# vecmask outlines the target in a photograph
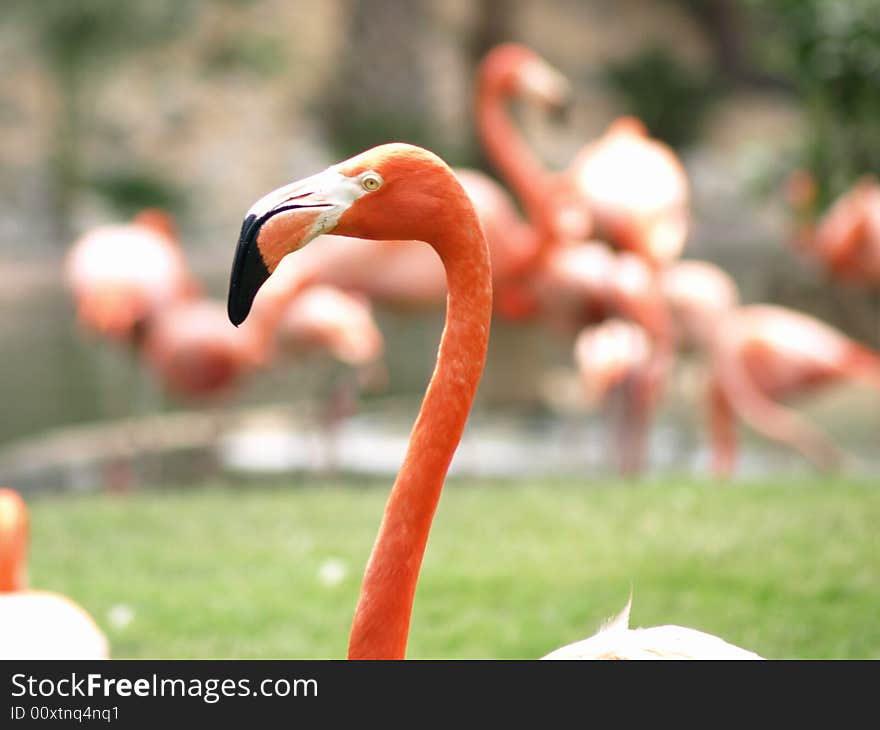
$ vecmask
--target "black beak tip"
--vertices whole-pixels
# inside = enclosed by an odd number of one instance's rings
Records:
[[[233,325],[238,326],[247,318],[255,296],[261,286],[268,278],[270,274],[257,245],[257,238],[261,225],[255,215],[248,215],[243,224],[233,263],[230,280],[227,311],[229,319]]]

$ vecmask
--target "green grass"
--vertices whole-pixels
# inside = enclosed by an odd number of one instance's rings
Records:
[[[675,623],[705,630],[772,658],[880,658],[880,489],[865,480],[815,480],[717,485],[696,482],[604,483],[449,483],[443,497],[430,540],[415,605],[409,657],[531,658],[592,633],[604,619],[620,610],[633,590],[632,625]],[[32,586],[66,593],[87,608],[110,636],[113,657],[343,657],[358,587],[387,493],[386,485],[311,484],[294,488],[251,486],[145,491],[132,495],[47,496],[32,500]],[[321,564],[330,559],[343,561],[348,575],[336,586],[323,585],[317,577]],[[120,603],[134,612],[129,625],[115,628],[108,614]]]

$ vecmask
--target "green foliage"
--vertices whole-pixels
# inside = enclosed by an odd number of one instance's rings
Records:
[[[646,124],[652,135],[679,149],[684,148],[696,141],[703,121],[712,104],[721,96],[720,83],[710,73],[694,71],[677,62],[670,52],[660,47],[650,47],[621,62],[609,64],[603,70],[603,80],[615,96],[621,99],[627,113],[637,116]]]
[[[849,187],[855,179],[867,173],[880,174],[880,3],[872,0],[746,0],[751,15],[753,44],[765,68],[792,80],[807,115],[808,131],[794,163],[811,171],[819,182],[820,208]]]
[[[678,624],[702,629],[772,658],[880,658],[880,626],[875,619],[880,592],[876,529],[880,516],[880,492],[875,481],[814,479],[732,484],[663,481],[642,484],[571,482],[497,483],[453,480],[445,490],[429,543],[415,605],[409,655],[416,658],[535,658],[560,645],[585,637],[622,607],[633,590],[633,625]],[[34,587],[63,592],[86,607],[108,633],[114,657],[343,657],[362,573],[387,495],[385,481],[372,486],[306,482],[277,489],[250,485],[117,495],[49,497],[32,500],[31,580]],[[320,580],[321,567],[331,560],[343,568],[340,582],[330,585]],[[120,603],[134,612],[130,625],[114,627],[108,615]]]
[[[32,45],[43,62],[54,85],[59,105],[47,160],[50,181],[49,210],[55,237],[61,245],[66,245],[71,236],[70,219],[78,194],[88,181],[81,150],[92,129],[92,94],[99,79],[118,68],[115,64],[120,58],[129,58],[138,51],[161,44],[186,31],[198,0],[39,0],[6,0],[4,20],[13,23],[19,35]]]
[[[89,182],[89,187],[102,196],[121,217],[128,218],[146,207],[159,207],[177,216],[184,211],[186,202],[182,191],[156,174],[142,169],[107,173],[92,178]]]
[[[263,77],[275,76],[284,70],[284,44],[280,38],[260,33],[223,38],[214,43],[203,59],[204,68],[210,74],[220,75],[240,71]]]
[[[13,21],[17,20],[34,41],[49,64],[63,74],[70,74],[76,70],[93,71],[110,56],[129,53],[134,49],[166,40],[185,30],[194,6],[194,0],[81,0],[7,0],[6,10]]]

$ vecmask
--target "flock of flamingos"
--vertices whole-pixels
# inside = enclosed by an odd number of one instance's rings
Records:
[[[565,171],[547,170],[519,133],[506,106],[515,98],[550,109],[566,102],[568,82],[532,50],[508,43],[490,51],[477,75],[476,122],[487,154],[513,195],[482,172],[450,168],[432,152],[402,143],[383,145],[264,195],[247,213],[234,258],[227,304],[206,297],[187,266],[171,220],[159,210],[144,211],[129,224],[102,226],[84,234],[71,249],[65,270],[83,327],[133,348],[171,393],[192,397],[212,396],[286,354],[316,348],[365,373],[382,359],[383,339],[372,317],[372,306],[416,309],[446,306],[446,321],[434,369],[367,566],[350,636],[349,658],[404,658],[414,595],[424,551],[449,464],[459,443],[483,369],[492,317],[546,325],[569,335],[584,388],[597,400],[623,385],[627,404],[619,446],[620,469],[632,474],[643,467],[646,432],[679,352],[698,352],[708,369],[706,398],[715,474],[728,475],[736,464],[736,418],[768,438],[790,446],[820,468],[835,467],[842,455],[822,430],[782,403],[786,398],[850,377],[880,386],[880,355],[808,315],[774,305],[741,305],[735,280],[710,262],[680,259],[689,233],[689,183],[679,158],[632,117],[617,119],[602,136],[582,147]],[[109,645],[86,613],[64,597],[25,588],[27,517],[23,501],[13,490],[1,490],[0,499],[0,656],[107,657]],[[789,186],[800,216],[796,245],[845,281],[880,284],[880,185],[867,177],[819,216],[812,179],[799,172]],[[756,654],[694,629],[675,626],[629,629],[629,607],[592,637],[552,652],[545,658],[760,658]]]

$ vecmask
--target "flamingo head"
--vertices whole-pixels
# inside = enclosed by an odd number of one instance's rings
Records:
[[[488,90],[494,90],[507,96],[522,97],[552,111],[565,111],[571,102],[571,86],[565,77],[538,54],[523,45],[512,43],[504,43],[493,48],[485,57],[480,66],[479,76],[481,88]]]
[[[643,121],[637,117],[633,116],[623,116],[614,120],[609,126],[605,135],[609,135],[648,138],[649,136],[647,128]]]
[[[146,208],[137,213],[132,220],[133,223],[147,227],[155,232],[165,236],[172,241],[176,241],[178,237],[177,226],[173,217],[168,213],[158,208]]]
[[[0,487],[0,593],[23,590],[26,585],[26,554],[28,534],[28,522],[26,506],[20,495],[14,490]]]
[[[244,221],[232,268],[228,305],[229,318],[236,326],[246,319],[257,291],[287,254],[298,250],[318,236],[326,233],[378,240],[431,240],[437,227],[445,223],[453,227],[463,207],[473,210],[466,195],[446,163],[429,151],[408,144],[394,143],[379,146],[302,180],[291,183],[268,193],[251,207]]]
[[[783,182],[783,196],[790,209],[798,216],[811,217],[815,211],[819,195],[819,191],[817,181],[811,172],[803,168],[798,168],[789,174]]]

